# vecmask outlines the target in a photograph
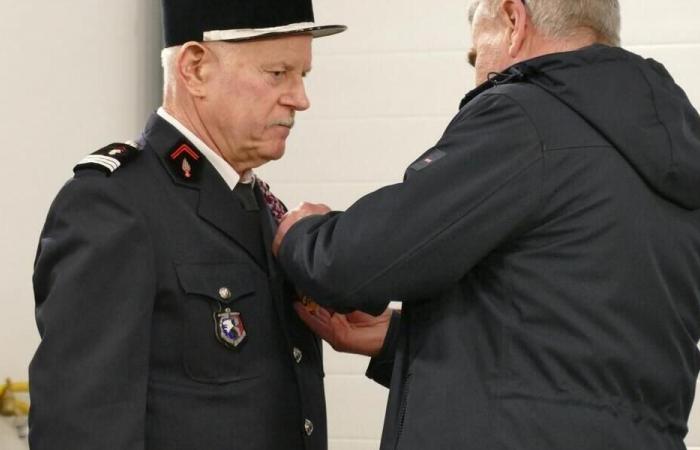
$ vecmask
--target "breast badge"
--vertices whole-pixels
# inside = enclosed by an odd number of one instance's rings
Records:
[[[245,339],[247,335],[240,313],[231,311],[229,307],[221,311],[214,313],[215,333],[217,340],[227,347],[232,348],[237,348]]]

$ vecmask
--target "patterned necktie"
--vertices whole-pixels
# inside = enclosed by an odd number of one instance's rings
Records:
[[[269,185],[260,178],[256,177],[256,181],[262,194],[266,204],[278,225],[282,220],[283,216],[286,214],[287,210],[286,206],[271,192]]]
[[[268,184],[261,179],[256,177],[256,182],[268,207],[277,223],[278,225],[282,220],[287,211],[286,206],[272,193]],[[314,314],[318,306],[310,297],[298,292],[298,299],[310,313]]]

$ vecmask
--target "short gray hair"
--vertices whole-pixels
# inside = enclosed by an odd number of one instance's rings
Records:
[[[531,20],[536,28],[548,36],[558,38],[564,38],[569,37],[578,30],[582,28],[589,29],[597,35],[597,42],[615,46],[620,46],[620,31],[621,25],[619,0],[522,0],[528,10]],[[488,12],[493,14],[501,0],[477,0],[472,3],[469,12],[469,17],[472,22],[478,3],[485,3]]]
[[[161,62],[163,70],[163,75],[164,87],[167,88],[174,82],[175,64],[176,58],[182,46],[174,46],[172,47],[168,47],[162,50],[161,55]]]

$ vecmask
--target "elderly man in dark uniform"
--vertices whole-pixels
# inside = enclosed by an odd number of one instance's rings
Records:
[[[391,388],[381,448],[387,450],[460,449],[497,450],[650,450],[682,448],[700,364],[697,345],[700,334],[700,116],[662,65],[619,48],[619,9],[618,0],[478,0],[473,6],[473,60],[479,86],[462,100],[459,111],[437,143],[408,168],[403,182],[366,195],[344,212],[324,215],[324,206],[305,205],[280,225],[280,262],[297,287],[338,311],[383,312],[389,299],[404,300],[401,315],[385,312],[375,319],[356,312],[346,317],[317,308],[315,315],[298,308],[305,320],[339,349],[374,355],[368,375]]]
[[[296,112],[309,108],[302,79],[311,67],[311,38],[341,32],[346,27],[314,25],[311,0],[163,0],[165,89],[164,105],[150,119],[140,140],[131,144],[112,144],[88,156],[75,167],[75,177],[60,191],[51,208],[39,244],[34,277],[38,325],[42,340],[30,367],[31,392],[30,443],[33,450],[255,450],[294,449],[319,450],[327,448],[321,345],[294,313],[289,299],[294,293],[285,282],[269,252],[276,221],[285,209],[251,170],[282,155]]]

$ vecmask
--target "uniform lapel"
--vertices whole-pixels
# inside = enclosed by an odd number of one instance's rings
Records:
[[[259,188],[256,185],[255,193],[259,205],[261,205],[260,217],[265,250],[270,249],[270,251],[266,251],[267,262],[270,278],[275,278],[277,275],[277,261],[273,256],[271,251],[273,238],[276,231],[277,225],[271,213]]]
[[[198,213],[200,217],[214,226],[234,240],[250,254],[263,269],[267,268],[265,251],[261,241],[262,237],[260,223],[257,216],[257,212],[250,212],[245,210],[239,201],[211,165],[207,163],[200,182],[200,194],[198,208]]]
[[[226,235],[246,251],[263,270],[267,270],[267,258],[261,240],[260,222],[255,214],[245,210],[238,199],[211,164],[200,154],[200,159],[189,157],[187,165],[189,172],[187,177],[180,160],[173,161],[171,157],[184,144],[196,152],[196,147],[187,141],[183,135],[157,114],[152,114],[143,136],[145,141],[158,155],[165,169],[172,178],[173,183],[184,189],[193,189],[199,191],[199,199],[196,207],[199,217]]]

